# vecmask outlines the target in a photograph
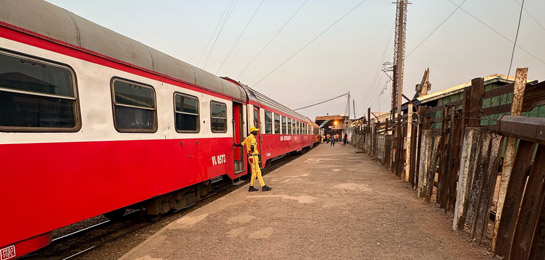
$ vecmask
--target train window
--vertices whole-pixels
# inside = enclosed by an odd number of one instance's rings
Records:
[[[265,134],[271,134],[272,132],[272,113],[269,111],[265,111]]]
[[[150,86],[117,78],[112,79],[113,102],[114,108],[114,118],[115,128],[120,132],[155,132],[157,128],[155,93],[154,89]]]
[[[79,131],[80,125],[78,103],[74,72],[68,66],[60,65],[40,60],[20,56],[0,51],[0,131],[45,131],[49,132],[62,131]]]
[[[284,116],[282,116],[282,134],[286,134],[287,132],[286,121],[286,117]]]
[[[292,121],[292,134],[296,134],[296,122],[293,118]]]
[[[280,134],[280,115],[278,114],[274,114],[274,133],[276,134]]]
[[[212,101],[211,102],[211,128],[212,132],[220,132],[224,133],[227,132],[227,108],[226,104],[218,102]]]
[[[257,109],[254,109],[253,119],[254,121],[253,126],[254,126],[259,129],[261,129],[261,126],[259,126],[259,113]]]
[[[292,129],[291,118],[288,118],[287,121],[287,127],[288,131],[287,129],[287,134],[291,134],[292,133]]]
[[[174,93],[175,105],[175,127],[176,131],[181,132],[192,132],[196,133],[200,131],[199,116],[199,101],[197,97],[191,96],[184,94],[178,93]]]

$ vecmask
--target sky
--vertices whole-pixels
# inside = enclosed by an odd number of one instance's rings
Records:
[[[394,27],[396,8],[391,0],[156,0],[47,0],[52,3],[87,19],[216,75],[236,79],[294,110],[350,92],[351,119],[354,115],[361,118],[370,106],[372,111],[388,111],[391,103],[391,83],[382,68],[384,62],[393,62]],[[431,93],[495,73],[508,74],[521,7],[522,0],[412,0],[407,12],[406,51],[403,92],[408,98],[413,96],[426,68],[430,68]],[[545,15],[545,0],[525,0],[510,76],[514,76],[516,68],[529,67],[528,79],[543,81],[545,76]],[[313,120],[316,116],[346,114],[348,99],[344,97],[332,101],[297,111]]]

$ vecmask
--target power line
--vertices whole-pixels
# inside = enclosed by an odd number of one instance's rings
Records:
[[[325,103],[336,99],[347,95],[350,93],[348,92],[346,93],[345,93],[336,97],[323,101],[310,105],[295,109],[292,109],[295,111],[300,110],[311,107]]]
[[[230,50],[220,66],[217,71],[216,73],[217,75],[227,60],[230,56],[233,50],[234,50],[242,36],[245,32],[257,13],[262,5],[264,1],[265,0],[261,0],[261,1],[251,17],[246,25],[235,42],[233,46]]]
[[[535,22],[545,31],[545,26],[540,23],[526,8],[523,8],[524,10],[532,19]],[[521,5],[517,0],[513,0],[520,6]]]
[[[238,1],[239,0],[234,0],[234,1],[229,10],[228,11],[228,12],[218,33],[211,47],[207,57],[205,60],[203,65],[201,66],[204,67],[207,65],[218,39],[221,34],[223,30],[223,29],[227,23],[227,22],[231,16],[232,12]]]
[[[510,39],[493,28],[475,16],[464,9],[465,8],[460,7],[460,9],[483,25],[497,34],[506,40],[513,44],[515,44],[515,42],[514,42]],[[542,60],[538,57],[528,51],[519,45],[515,45],[524,52],[537,60],[543,64],[545,64],[545,61]],[[455,6],[458,5],[451,0],[446,0],[448,1]]]
[[[305,0],[301,6],[297,9],[287,21],[287,22],[282,25],[281,27],[275,34],[266,44],[251,60],[237,76],[237,78],[241,78],[240,77],[247,69],[261,54],[270,44],[279,34],[290,22],[299,12],[305,5],[308,1],[309,0]]]
[[[389,34],[388,33],[389,36],[386,44],[381,57],[379,66],[376,72],[372,82],[367,92],[367,93],[362,100],[358,105],[362,104],[366,102],[371,98],[373,97],[368,94],[372,93],[374,87],[376,87],[377,79],[379,78],[379,74],[382,70],[382,66],[384,62],[385,57],[388,55],[390,49],[390,45],[392,41],[392,38],[395,27],[395,21],[392,26],[392,28]]]
[[[267,74],[261,79],[254,84],[253,85],[254,87],[261,83],[261,82],[267,78],[278,69],[289,61],[299,53],[324,34],[324,33],[328,31],[335,25],[342,20],[356,9],[367,0],[363,0],[359,3],[353,8],[348,12],[345,14],[319,34],[309,42],[303,46],[303,47],[298,50],[287,59],[280,64]]]
[[[509,79],[509,77],[512,66],[514,55],[515,50],[516,46],[516,43],[518,39],[519,32],[521,21],[522,14],[524,7],[524,0],[522,0],[522,3],[520,12],[519,17],[516,34],[514,43],[512,51],[510,63],[509,68],[507,75],[507,79]]]
[[[439,24],[428,36],[426,36],[424,40],[422,40],[412,51],[411,50],[407,56],[407,58],[417,49],[427,40],[451,17],[456,11],[460,9],[463,4],[464,4],[466,0],[462,1],[457,7]]]
[[[202,64],[203,60],[207,53],[208,49],[214,38],[214,37],[224,18],[230,8],[230,7],[233,2],[233,0],[231,0],[226,7],[220,19],[219,20],[217,25],[213,33],[210,38],[206,47],[198,63],[200,65]]]

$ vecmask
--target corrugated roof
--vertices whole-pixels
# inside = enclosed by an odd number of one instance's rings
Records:
[[[465,83],[449,88],[436,92],[417,98],[417,100],[421,101],[422,103],[431,101],[450,95],[462,92],[465,87],[471,86],[471,81]],[[494,74],[484,77],[484,81],[485,85],[488,84],[499,81],[508,82],[513,82],[515,79],[515,77],[511,76],[507,80],[507,76],[502,74]]]

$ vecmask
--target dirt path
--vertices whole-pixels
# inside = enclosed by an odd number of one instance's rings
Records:
[[[258,192],[248,193],[247,187],[243,187],[224,197],[191,213],[168,226],[125,255],[122,259],[337,259],[493,259],[486,249],[467,242],[465,237],[450,230],[451,220],[438,209],[430,206],[415,198],[415,192],[405,183],[379,166],[366,155],[359,153],[351,146],[329,146],[324,144],[288,164],[265,176],[265,181],[274,189],[270,192]]]

